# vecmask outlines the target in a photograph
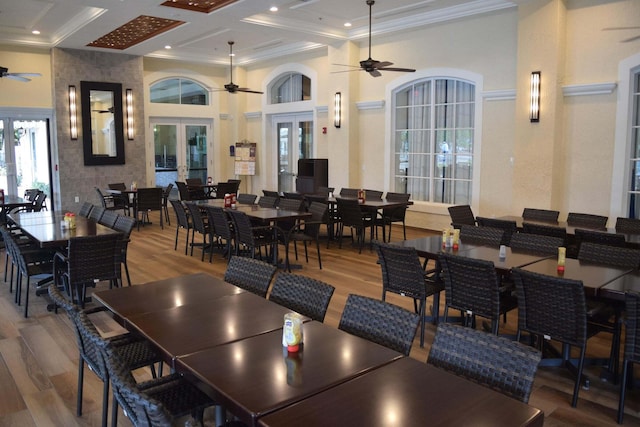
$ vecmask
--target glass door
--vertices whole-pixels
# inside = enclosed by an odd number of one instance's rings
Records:
[[[165,187],[170,183],[177,181],[184,181],[188,178],[199,178],[206,183],[208,174],[208,137],[211,133],[211,123],[206,123],[201,120],[179,119],[151,119],[151,125],[154,137],[155,171],[156,185]]]
[[[302,114],[300,115],[274,116],[275,141],[277,141],[278,157],[277,169],[278,173],[278,191],[283,192],[292,192],[296,190],[295,181],[297,174],[297,164],[299,159],[311,158],[313,155],[313,119],[311,114]]]
[[[23,196],[26,189],[39,189],[47,195],[48,206],[53,206],[51,188],[50,150],[49,131],[49,119],[16,119],[0,117],[0,188],[5,190],[5,194]]]

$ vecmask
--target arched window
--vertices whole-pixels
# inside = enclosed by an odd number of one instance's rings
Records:
[[[392,92],[392,98],[394,102],[393,134],[392,141],[394,181],[393,185],[396,192],[410,193],[413,200],[450,204],[471,204],[472,194],[474,157],[475,95],[476,89],[474,84],[458,78],[437,77],[413,81],[400,87]]]
[[[208,90],[200,84],[188,79],[174,78],[160,81],[152,85],[150,89],[150,103],[157,103],[180,104],[197,105],[209,105],[209,101]]]
[[[630,170],[632,171],[630,183],[628,191],[628,210],[627,215],[631,218],[640,218],[640,209],[639,205],[640,201],[639,193],[640,195],[640,70],[636,70],[631,80],[630,88],[631,90],[629,95],[632,101],[630,104],[632,107],[629,133],[631,136],[631,147],[629,159],[630,163]]]
[[[311,99],[311,81],[309,77],[299,73],[287,73],[274,80],[269,87],[270,104],[290,103],[291,102],[306,101]]]

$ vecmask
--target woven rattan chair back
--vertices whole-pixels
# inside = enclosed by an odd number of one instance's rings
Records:
[[[88,202],[84,202],[81,206],[80,210],[78,212],[78,216],[85,217],[86,219],[89,215],[94,206],[92,203]]]
[[[386,302],[358,295],[350,294],[347,299],[346,304],[339,325],[339,329],[397,351],[408,357],[412,344],[420,318],[417,313],[413,313],[402,308]]]
[[[524,208],[522,214],[522,218],[525,220],[541,221],[546,222],[553,223],[558,221],[559,211],[542,209],[528,208]]]
[[[104,207],[98,206],[94,206],[90,213],[89,214],[88,218],[96,222],[98,224],[103,215],[106,210]]]
[[[121,261],[125,268],[125,272],[127,280],[127,284],[131,287],[131,281],[128,268],[127,258],[128,244],[130,240],[131,233],[134,227],[136,222],[134,218],[126,216],[119,216],[113,228],[115,230],[123,233],[123,237],[121,241],[121,252],[122,256]]]
[[[187,186],[196,186],[204,184],[201,178],[186,178],[185,181]]]
[[[238,195],[236,199],[237,203],[243,204],[247,204],[251,205],[255,204],[256,198],[257,200],[257,195],[253,194],[243,193]]]
[[[492,246],[493,247],[499,247],[502,243],[504,234],[504,230],[499,228],[462,225],[460,228],[460,238],[463,243]]]
[[[149,211],[158,211],[161,213],[159,217],[161,228],[163,228],[163,189],[160,187],[152,187],[150,188],[141,188],[137,190],[137,212],[147,216]],[[138,221],[138,228],[140,224]]]
[[[562,238],[524,233],[516,233],[511,236],[510,245],[511,249],[515,251],[520,252],[543,255],[556,255],[558,252],[558,247],[564,246],[564,241]]]
[[[175,237],[174,250],[177,250],[179,232],[181,228],[186,230],[185,237],[185,256],[188,252],[189,238],[189,233],[192,226],[186,210],[184,206],[181,201],[170,199],[169,201],[173,208],[175,213],[177,222],[176,231]]]
[[[226,248],[226,254],[227,258],[230,258],[232,253],[232,243],[234,235],[231,224],[231,220],[222,207],[208,206],[206,208],[209,225],[212,231],[214,239],[219,242],[224,241]],[[210,252],[210,262],[212,255],[213,251]]]
[[[226,183],[233,184],[232,188],[230,188],[232,193],[233,193],[237,194],[239,190],[240,185],[242,181],[241,179],[228,179]]]
[[[541,353],[532,347],[504,338],[473,329],[445,323],[440,323],[437,328],[434,341],[431,347],[427,363],[500,392],[523,402],[528,403],[538,365],[541,359]]]
[[[541,338],[546,337],[573,346],[580,347],[580,356],[572,403],[576,407],[581,378],[587,339],[587,306],[582,282],[539,274],[516,268],[511,271],[515,284],[518,301],[518,342],[521,332],[528,332]]]
[[[501,242],[501,244],[508,246],[512,235],[517,232],[517,225],[515,221],[504,220],[492,218],[476,217],[477,222],[479,227],[487,227],[499,229],[502,229],[504,232]]]
[[[319,322],[323,322],[326,314],[327,309],[335,288],[323,282],[303,276],[285,273],[279,273],[276,278],[270,294],[269,300],[286,307]]]
[[[625,310],[626,314],[625,325],[625,336],[622,378],[620,386],[620,395],[617,419],[619,424],[622,424],[624,415],[624,404],[627,386],[627,382],[628,378],[633,378],[633,376],[628,376],[628,371],[632,363],[640,363],[640,294],[633,292],[627,292],[625,295]]]
[[[185,182],[175,181],[175,183],[177,187],[179,192],[180,198],[183,202],[185,201],[189,201],[191,200],[191,196],[188,188],[186,183]]]
[[[318,187],[315,193],[317,195],[324,196],[325,198],[328,197],[329,193],[333,193],[335,189],[334,187],[329,187],[322,186]]]
[[[402,222],[404,240],[406,240],[406,234],[405,219],[408,206],[404,206],[389,208],[384,208],[382,212],[382,222],[385,226],[389,224],[389,232],[388,241],[391,241],[391,226],[393,222]],[[390,202],[408,202],[410,198],[410,194],[404,193],[387,192],[386,196],[386,200]]]
[[[340,191],[339,195],[342,197],[351,198],[357,198],[358,196],[358,191],[360,190],[353,188],[342,188]]]
[[[501,297],[499,280],[493,262],[469,258],[457,255],[441,254],[439,258],[446,292],[445,322],[449,308],[460,310],[465,318],[468,325],[472,325],[474,315],[489,318],[492,322],[492,330],[494,334],[498,334],[498,323],[500,314],[514,308],[516,304],[512,298]]]
[[[604,216],[591,214],[580,213],[570,212],[567,218],[567,224],[571,226],[588,228],[595,229],[602,229],[606,228],[608,218]]]
[[[266,263],[262,261],[250,258],[234,256],[230,259],[224,276],[224,280],[229,283],[249,291],[262,297],[266,297],[270,283],[276,271],[276,266]]]
[[[620,217],[616,218],[616,224],[615,226],[616,232],[620,233],[631,234],[640,234],[640,219]]]
[[[265,208],[274,208],[278,205],[279,199],[278,197],[268,196],[263,196],[259,198],[258,204],[259,206]]]
[[[253,225],[246,213],[236,210],[231,210],[227,212],[232,221],[236,246],[236,254],[238,254],[243,246],[248,248],[251,252],[252,259],[253,257],[258,243],[253,230]]]
[[[283,192],[283,195],[285,199],[289,199],[304,200],[304,196],[302,193],[292,192]]]
[[[561,238],[565,243],[567,236],[566,228],[562,227],[525,222],[523,224],[523,232],[529,234],[541,235]]]
[[[303,199],[282,198],[279,200],[278,207],[279,209],[293,211],[299,211],[303,210],[304,203]]]
[[[232,182],[218,182],[216,186],[216,199],[224,199],[225,195],[227,194],[232,195],[230,194],[235,194],[237,191],[237,184]]]
[[[338,211],[343,225],[345,226],[357,228],[363,228],[364,226],[363,214],[362,210],[358,201],[354,199],[350,199],[338,198],[337,201]]]
[[[456,206],[449,206],[448,210],[451,220],[452,225],[457,228],[462,225],[468,225],[472,226],[476,225],[475,215],[474,215],[470,205],[458,205]]]
[[[278,191],[268,190],[262,190],[263,194],[263,196],[279,198],[280,196],[279,192]]]
[[[111,210],[105,210],[105,211],[102,216],[98,222],[100,224],[110,228],[113,228],[119,216],[115,211]]]
[[[636,269],[640,267],[640,249],[636,249],[623,247],[618,247],[588,242],[581,243],[578,260],[585,262],[616,267],[625,268]]]
[[[590,242],[605,245],[622,247],[626,245],[625,236],[622,234],[616,234],[591,230],[581,229],[577,228],[574,232],[576,244],[577,244],[578,250],[583,243]]]
[[[94,286],[95,281],[107,280],[113,282],[118,286],[120,281],[121,248],[122,232],[104,235],[83,237],[75,237],[70,239],[67,251],[67,269],[65,273],[71,289],[77,291],[83,291],[78,295],[83,295],[85,286]]]
[[[193,227],[192,232],[192,237],[191,256],[193,254],[195,243],[195,232],[202,234],[202,242],[201,261],[204,261],[204,255],[208,242],[210,243],[211,239],[210,230],[208,222],[207,213],[204,207],[192,202],[186,202],[185,204],[192,222]]]
[[[365,189],[365,196],[367,200],[382,200],[383,192],[383,191],[367,189]]]

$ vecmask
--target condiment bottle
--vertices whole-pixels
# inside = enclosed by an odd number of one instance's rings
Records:
[[[558,250],[558,263],[557,268],[558,272],[564,272],[565,268],[566,252],[566,248],[564,247],[559,247]]]

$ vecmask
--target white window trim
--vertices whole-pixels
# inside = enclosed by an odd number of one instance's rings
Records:
[[[393,157],[392,136],[392,130],[395,129],[393,120],[395,108],[395,100],[393,96],[393,91],[411,82],[429,78],[454,78],[469,81],[475,85],[474,143],[471,204],[473,211],[479,211],[481,150],[483,91],[483,76],[466,70],[451,68],[430,68],[406,74],[386,84],[385,93],[386,104],[390,107],[385,111],[385,126],[389,130],[385,135],[385,165],[388,165],[384,169],[386,186],[385,191],[389,191],[393,186],[393,177],[391,165]],[[442,215],[443,213],[448,215],[447,207],[452,205],[423,201],[416,201],[411,210]]]
[[[202,82],[190,77],[180,76],[169,76],[160,78],[151,82],[148,87],[149,91],[148,93],[149,99],[149,104],[172,105],[186,105],[193,106],[208,107],[212,105],[212,88],[208,85]],[[153,86],[163,81],[172,80],[172,79],[185,80],[195,83],[204,89],[207,93],[207,104],[193,104],[171,103],[151,102],[151,91]],[[182,98],[182,92],[179,93],[180,101]]]
[[[616,109],[615,136],[611,191],[610,208],[609,216],[612,218],[627,217],[628,211],[628,195],[630,184],[630,166],[629,157],[631,141],[631,127],[633,110],[631,92],[633,83],[632,78],[635,73],[640,71],[640,52],[621,61],[618,68],[618,97]]]

